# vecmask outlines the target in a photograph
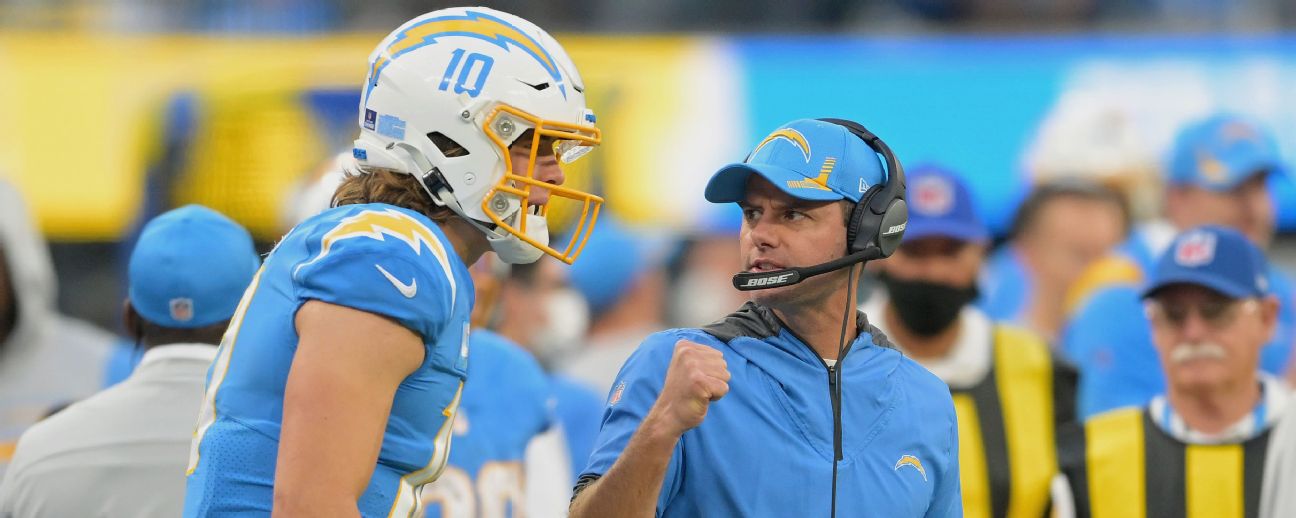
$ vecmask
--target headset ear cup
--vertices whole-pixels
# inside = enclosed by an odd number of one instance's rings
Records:
[[[904,199],[895,199],[888,207],[882,216],[878,230],[877,244],[881,251],[883,257],[889,257],[901,243],[906,229],[908,216],[907,203]]]
[[[869,232],[868,227],[863,223],[868,211],[866,203],[857,203],[852,210],[847,222],[847,239],[848,253],[855,253],[864,249],[872,239],[871,236],[861,236],[860,231]]]

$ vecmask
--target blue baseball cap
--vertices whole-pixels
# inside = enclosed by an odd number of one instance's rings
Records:
[[[130,303],[144,319],[159,326],[171,328],[197,328],[215,324],[231,318],[243,293],[258,269],[260,261],[249,232],[227,217],[211,209],[197,205],[190,205],[160,214],[144,226],[130,258],[128,269]]]
[[[1231,190],[1240,183],[1261,172],[1286,173],[1273,136],[1254,122],[1236,115],[1220,114],[1189,125],[1177,135],[1170,159],[1168,179],[1171,184],[1194,185],[1218,191]]]
[[[726,165],[713,175],[705,189],[705,198],[712,203],[729,203],[744,200],[750,174],[758,174],[792,197],[805,200],[828,201],[847,199],[858,202],[869,187],[884,181],[886,176],[879,155],[861,139],[842,126],[833,123],[810,119],[800,119],[788,123],[773,131],[759,143],[744,162]]]
[[[1265,258],[1260,250],[1242,234],[1232,229],[1218,226],[1202,226],[1187,231],[1178,235],[1167,250],[1159,259],[1148,284],[1142,294],[1143,299],[1153,296],[1161,289],[1174,284],[1191,284],[1205,287],[1232,298],[1263,297],[1269,293]]]
[[[953,172],[935,165],[928,164],[916,167],[906,173],[908,213],[908,225],[903,239],[908,241],[929,237],[946,237],[968,242],[983,242],[989,239],[989,231],[977,214],[969,191],[965,183]]]
[[[570,266],[568,281],[585,299],[596,317],[614,306],[643,274],[656,265],[651,240],[629,228],[610,214],[601,216],[586,242],[581,254],[581,258]]]

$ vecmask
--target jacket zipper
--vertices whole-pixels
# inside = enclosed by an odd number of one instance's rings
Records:
[[[841,404],[836,373],[837,365],[827,366],[828,378],[828,383],[833,414],[833,455],[836,460],[843,460],[841,410]]]

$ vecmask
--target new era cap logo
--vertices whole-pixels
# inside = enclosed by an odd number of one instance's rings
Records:
[[[1175,263],[1184,267],[1195,267],[1211,263],[1214,257],[1216,245],[1216,236],[1210,233],[1198,231],[1186,235],[1179,240],[1175,250]]]
[[[941,216],[950,212],[954,203],[954,198],[952,187],[945,179],[937,177],[926,177],[918,180],[912,188],[913,194],[913,207],[916,212],[930,216]]]

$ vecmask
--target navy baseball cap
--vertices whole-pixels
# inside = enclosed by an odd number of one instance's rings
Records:
[[[1232,229],[1218,226],[1204,226],[1189,230],[1177,236],[1167,250],[1160,258],[1142,295],[1143,298],[1153,297],[1159,290],[1174,284],[1191,284],[1205,287],[1232,298],[1263,297],[1269,293],[1265,258],[1260,250],[1242,234]]]
[[[1177,135],[1170,159],[1168,179],[1171,184],[1194,185],[1218,191],[1231,190],[1242,182],[1261,172],[1286,173],[1275,140],[1270,134],[1254,122],[1236,115],[1222,114],[1188,125]]]
[[[189,205],[162,214],[147,223],[143,228],[130,258],[128,270],[130,303],[143,318],[156,325],[171,328],[196,328],[212,325],[231,318],[244,292],[261,264],[249,232],[227,217],[211,209],[197,205]]]
[[[953,172],[935,165],[922,165],[908,171],[907,180],[908,225],[903,239],[908,241],[929,237],[946,237],[967,242],[986,242],[990,237],[988,229],[977,215],[969,189]]]
[[[880,157],[861,139],[842,126],[833,123],[810,119],[799,119],[788,123],[773,131],[759,143],[744,162],[726,165],[713,175],[705,189],[706,200],[715,203],[737,202],[744,199],[748,180],[752,174],[758,174],[789,195],[802,200],[829,201],[848,199],[857,203],[869,188],[884,181],[886,176]]]

